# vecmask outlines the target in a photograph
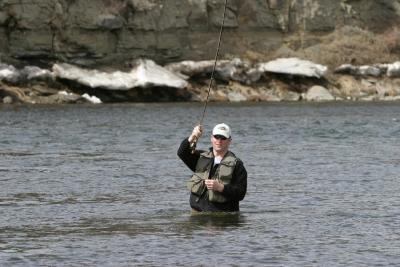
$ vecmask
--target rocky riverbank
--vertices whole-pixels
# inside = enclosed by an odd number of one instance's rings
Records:
[[[29,66],[19,69],[7,64],[0,64],[0,96],[5,104],[18,103],[43,104],[92,102],[91,103],[135,102],[186,101],[206,101],[210,78],[214,61],[185,61],[173,63],[162,66],[151,60],[140,59],[132,62],[129,71],[108,71],[84,68],[65,63],[53,65],[51,69],[43,69],[36,66]],[[231,60],[220,60],[216,66],[215,79],[210,95],[209,101],[227,101],[231,102],[250,101],[341,101],[345,100],[360,101],[391,101],[400,100],[400,62],[359,66],[348,64],[340,66],[334,70],[329,70],[328,66],[297,58],[281,58],[267,62],[253,63],[236,58]]]
[[[159,101],[205,101],[212,64],[210,60],[214,55],[225,0],[49,0],[31,1],[1,0],[0,6],[0,96],[5,103],[71,103],[91,101],[97,103]],[[397,100],[399,93],[396,67],[400,58],[400,31],[397,25],[400,21],[400,0],[329,1],[325,0],[229,0],[227,17],[215,83],[210,97],[211,101],[328,101],[357,100],[364,101]],[[301,71],[289,62],[294,59],[300,62]],[[308,75],[314,66],[319,72]]]

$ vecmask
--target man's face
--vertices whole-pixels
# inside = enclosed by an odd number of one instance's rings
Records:
[[[216,135],[211,137],[212,147],[213,145],[213,150],[219,153],[224,153],[228,151],[229,146],[231,142],[231,138],[227,138],[223,136],[219,135]]]

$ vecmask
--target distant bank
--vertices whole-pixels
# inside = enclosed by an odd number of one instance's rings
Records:
[[[3,0],[0,4],[0,96],[3,103],[73,103],[90,101],[95,103],[124,102],[203,101],[210,72],[209,66],[198,67],[214,57],[225,0],[205,1],[177,0],[79,0],[75,1],[59,0],[43,0],[35,2]],[[211,93],[211,101],[338,101],[345,100],[368,101],[387,101],[398,100],[399,93],[397,63],[400,59],[400,0],[387,1],[365,0],[361,1],[289,0],[268,0],[262,1],[247,0],[243,1],[228,1],[228,11],[221,47],[221,64],[216,80],[216,87]],[[279,60],[293,58],[328,68],[323,75],[311,76],[296,72],[293,65],[278,64],[271,70],[269,63]],[[194,63],[195,67],[186,74],[187,61]]]
[[[29,66],[19,69],[11,65],[0,63],[0,96],[4,104],[21,103],[34,104],[97,103],[147,102],[205,101],[214,61],[182,61],[161,66],[151,60],[141,59],[132,62],[129,70],[112,70],[89,69],[65,63],[54,64],[51,69],[45,69],[35,66]],[[302,59],[293,57],[291,58],[280,58],[266,62],[253,63],[237,58],[230,60],[219,60],[216,67],[215,82],[210,94],[210,101],[224,102],[267,101],[275,102],[286,101],[400,101],[400,62],[357,66],[350,64],[343,64],[332,71],[326,66]]]

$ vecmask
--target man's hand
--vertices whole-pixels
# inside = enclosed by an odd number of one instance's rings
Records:
[[[217,180],[210,179],[206,179],[205,182],[205,186],[206,184],[207,189],[219,192],[222,192],[224,190],[224,186],[221,182],[220,184]]]
[[[190,143],[197,142],[197,140],[201,137],[203,132],[203,128],[202,125],[199,125],[195,126],[188,140]]]

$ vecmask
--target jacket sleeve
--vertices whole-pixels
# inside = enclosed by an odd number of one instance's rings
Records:
[[[190,144],[187,137],[181,143],[179,148],[177,152],[178,157],[194,172],[196,167],[197,162],[200,156],[200,151],[196,150],[195,151],[193,154],[190,149]]]
[[[241,160],[239,160],[236,165],[233,174],[232,180],[230,184],[225,185],[222,194],[224,196],[230,200],[235,201],[240,201],[244,199],[247,189],[247,172]]]

